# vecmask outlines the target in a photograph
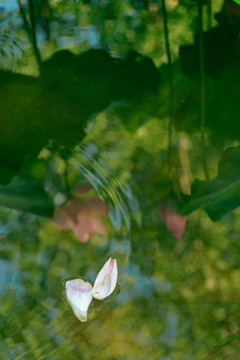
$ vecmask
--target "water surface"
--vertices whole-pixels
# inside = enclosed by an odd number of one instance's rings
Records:
[[[36,0],[20,1],[0,1],[0,96],[1,100],[0,149],[0,359],[70,359],[167,360],[240,359],[239,331],[240,235],[240,133],[239,118],[240,50],[239,46],[240,6],[233,1],[97,1]],[[79,321],[65,300],[63,290],[66,279],[82,277],[92,282],[109,257],[117,258],[118,267],[118,288],[111,301],[91,303],[86,324]]]

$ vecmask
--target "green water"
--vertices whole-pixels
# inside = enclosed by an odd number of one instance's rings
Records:
[[[159,360],[240,360],[240,104],[239,97],[240,75],[240,5],[233,1],[205,1],[179,0],[157,1],[111,0],[107,1],[43,0],[0,1],[0,335],[0,359]],[[93,300],[88,310],[88,322],[79,322],[65,298],[64,287],[67,279],[81,278],[93,284],[100,269],[110,257],[117,259],[118,277],[116,291],[105,301]]]

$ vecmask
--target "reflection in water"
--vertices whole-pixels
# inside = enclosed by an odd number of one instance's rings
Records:
[[[79,240],[86,243],[93,233],[98,233],[103,235],[107,235],[107,230],[100,218],[108,216],[114,228],[118,231],[129,233],[131,220],[132,218],[140,227],[141,221],[141,214],[138,202],[131,189],[130,185],[125,181],[123,183],[115,177],[109,167],[108,163],[102,159],[100,149],[91,143],[87,143],[83,148],[78,147],[73,150],[61,147],[53,150],[43,150],[40,155],[41,159],[47,162],[48,173],[45,182],[45,187],[54,199],[55,207],[53,222],[58,225],[60,229],[72,229]]]
[[[167,315],[167,327],[165,331],[161,336],[161,341],[169,346],[173,345],[175,343],[177,334],[178,332],[178,318],[176,314],[172,312],[169,312]]]
[[[7,39],[14,39],[8,48],[15,65],[15,73],[11,71],[8,53],[1,47],[0,67],[9,69],[0,73],[1,118],[0,123],[0,220],[1,224],[0,261],[1,278],[0,315],[0,359],[110,359],[128,360],[239,359],[239,303],[240,214],[239,85],[240,81],[239,52],[240,6],[232,0],[200,1],[64,1],[8,1],[0,2],[1,35]],[[89,307],[87,323],[80,323],[67,308],[60,296],[63,279],[77,279],[83,273],[89,283],[93,285],[103,261],[111,256],[117,259],[121,292],[115,301],[107,302],[117,295],[119,286],[103,303],[94,299]],[[61,231],[52,224],[53,206],[61,226],[74,231]],[[25,51],[16,53],[15,38],[19,41],[16,45]]]
[[[13,261],[11,262],[7,260],[1,259],[0,262],[0,272],[1,276],[0,283],[0,293],[3,293],[7,288],[12,287],[17,291],[20,292],[23,290],[19,281],[19,271]]]
[[[161,206],[159,210],[161,218],[162,218],[167,228],[173,235],[176,239],[180,240],[184,231],[186,224],[186,217],[182,216],[179,214],[177,212],[170,204],[166,204]]]
[[[73,159],[74,165],[79,169],[81,173],[92,185],[98,194],[100,194],[107,204],[109,209],[108,215],[114,227],[118,230],[120,230],[122,223],[122,219],[123,219],[128,229],[130,228],[130,212],[132,212],[134,220],[139,224],[140,220],[139,206],[137,201],[132,192],[130,187],[128,186],[123,187],[116,178],[111,175],[108,169],[108,165],[105,163],[101,164],[101,160],[97,155],[96,148],[92,144],[88,144],[87,148],[82,150],[76,150]],[[97,159],[93,158],[97,156]]]
[[[23,215],[17,211],[12,211],[10,210],[8,211],[4,210],[6,211],[1,211],[0,231],[1,238],[2,237],[4,237],[15,230],[17,230],[21,225],[21,218]]]
[[[23,55],[23,50],[16,39],[11,35],[7,34],[4,34],[0,32],[0,60],[1,68],[6,69],[14,69],[15,62],[20,59]]]
[[[95,233],[107,235],[107,229],[103,224],[100,219],[101,216],[106,216],[108,212],[107,206],[99,197],[95,196],[87,197],[83,198],[75,196],[76,197],[71,199],[65,206],[60,208],[56,207],[52,221],[61,229],[72,229],[76,236],[80,241],[84,243],[88,241],[91,235]],[[83,185],[75,189],[75,194],[82,192],[84,185]]]

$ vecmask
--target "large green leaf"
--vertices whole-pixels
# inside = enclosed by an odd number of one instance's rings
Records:
[[[33,178],[29,177],[15,177],[9,185],[5,186],[0,186],[0,205],[6,207],[39,215],[49,217],[51,217],[53,213],[53,206],[52,202],[43,188],[40,183]]]
[[[181,212],[183,214],[188,214],[200,208],[204,209],[212,220],[215,221],[219,220],[222,216],[240,206],[240,146],[229,148],[225,151],[219,163],[218,175],[215,179],[208,181],[195,180],[192,185],[191,190],[191,196],[183,196],[183,202]]]

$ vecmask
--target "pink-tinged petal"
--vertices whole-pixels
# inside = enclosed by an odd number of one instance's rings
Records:
[[[71,306],[74,313],[79,320],[83,322],[87,321],[87,316],[88,308],[92,300],[92,285],[89,283],[81,279],[73,279],[75,280],[70,280],[66,282],[65,289],[66,296],[70,306]]]
[[[93,287],[92,292],[94,298],[101,300],[105,298],[111,294],[114,290],[116,286],[117,280],[117,273],[118,275],[117,267],[117,263],[116,259],[114,259],[110,258],[104,265],[103,267],[98,274]]]
[[[181,215],[177,213],[175,209],[169,205],[165,206],[161,206],[159,210],[160,214],[161,217],[165,224],[167,228],[172,234],[176,239],[180,240],[185,228],[187,217]]]

